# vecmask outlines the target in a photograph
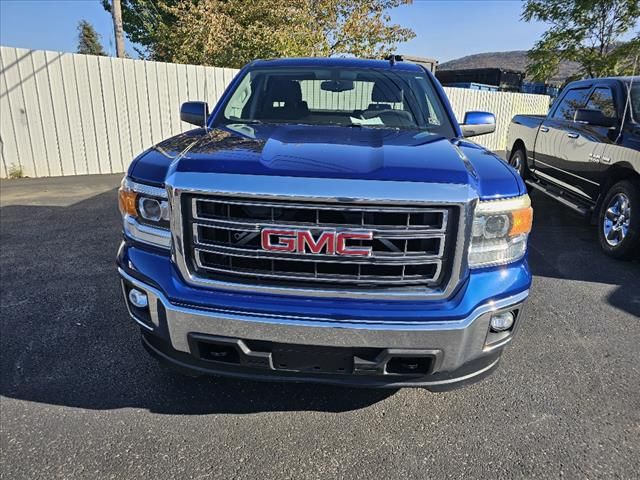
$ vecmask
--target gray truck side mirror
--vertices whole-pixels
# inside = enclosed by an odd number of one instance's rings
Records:
[[[496,119],[494,114],[487,112],[473,111],[465,113],[464,122],[460,125],[463,137],[467,138],[470,137],[487,134],[494,132],[496,128]]]
[[[182,121],[201,127],[206,125],[209,114],[208,105],[206,102],[196,101],[189,101],[191,102],[186,102],[181,105],[180,113],[180,117]]]

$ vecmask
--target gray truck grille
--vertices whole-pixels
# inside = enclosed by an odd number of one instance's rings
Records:
[[[185,253],[190,269],[199,276],[217,280],[243,282],[258,281],[262,284],[314,285],[320,288],[395,288],[403,286],[422,286],[435,287],[441,284],[446,275],[449,254],[446,239],[453,236],[455,208],[447,208],[391,206],[260,200],[218,196],[185,196],[183,206],[185,226]],[[314,235],[327,231],[373,232],[373,240],[354,240],[353,246],[371,247],[371,256],[349,256],[329,255],[325,250],[320,254],[266,251],[261,247],[261,230],[267,228],[310,231]]]

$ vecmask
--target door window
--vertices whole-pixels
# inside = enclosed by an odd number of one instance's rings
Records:
[[[617,116],[611,90],[605,87],[598,87],[593,92],[590,97],[586,108],[601,111],[605,117],[613,119],[617,118]]]
[[[589,89],[587,88],[582,88],[580,89],[572,89],[567,92],[556,109],[552,117],[554,119],[573,121],[575,112],[579,108],[583,108],[586,102]]]

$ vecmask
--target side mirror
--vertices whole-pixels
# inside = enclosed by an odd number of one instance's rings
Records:
[[[613,118],[605,116],[600,110],[592,109],[586,109],[580,108],[575,111],[574,116],[574,121],[576,122],[585,123],[590,125],[606,127],[608,128],[616,126],[617,120]]]
[[[208,105],[206,102],[194,101],[186,102],[181,105],[180,113],[180,117],[182,121],[201,127],[206,125],[209,114]]]
[[[488,112],[470,111],[465,114],[464,120],[463,124],[460,125],[463,137],[467,138],[470,137],[487,134],[494,132],[496,128],[496,119],[494,114]]]

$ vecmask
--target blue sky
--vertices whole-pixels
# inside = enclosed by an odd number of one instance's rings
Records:
[[[0,44],[4,46],[10,46],[34,49],[75,52],[77,47],[77,25],[82,18],[90,22],[101,36],[102,43],[106,51],[111,54],[115,53],[113,26],[110,14],[103,9],[100,0],[0,0]],[[129,43],[126,49],[134,56],[134,52]]]
[[[416,37],[411,41],[403,45],[398,50],[404,53],[435,58],[441,62],[476,53],[515,50],[526,50],[532,47],[546,29],[543,23],[524,23],[520,19],[523,2],[516,0],[452,0],[448,1],[428,0],[417,0],[412,4],[395,9],[392,13],[393,22],[412,28],[416,33]]]
[[[413,29],[417,34],[415,39],[399,47],[398,51],[402,53],[435,58],[441,62],[471,54],[493,51],[520,50],[529,49],[545,30],[544,24],[536,23],[527,24],[519,20],[523,2],[516,0],[427,0],[417,0],[411,5],[400,7],[391,12],[393,21]],[[80,19],[85,19],[92,23],[102,38],[103,44],[107,52],[113,53],[114,47],[111,17],[103,9],[99,0],[0,0],[0,45],[61,51],[75,51],[77,43],[77,24]],[[128,43],[128,51],[134,56],[133,48]]]

